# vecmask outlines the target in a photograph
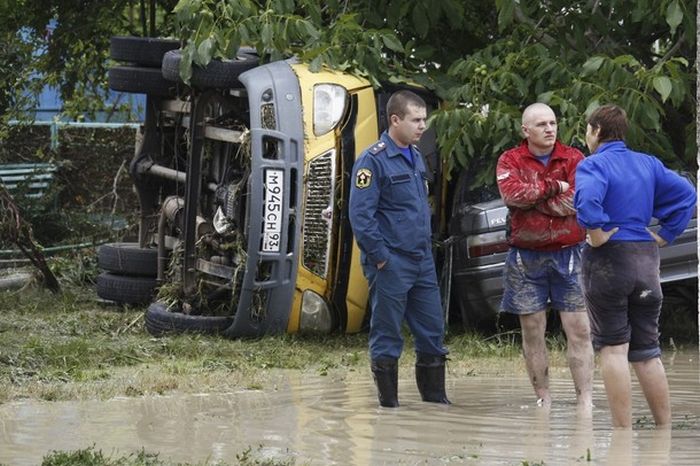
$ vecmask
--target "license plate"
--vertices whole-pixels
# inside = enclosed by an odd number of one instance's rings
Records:
[[[262,251],[267,252],[279,252],[281,241],[282,215],[283,205],[284,181],[284,171],[275,169],[268,169],[265,173],[265,203],[263,219],[263,232]]]

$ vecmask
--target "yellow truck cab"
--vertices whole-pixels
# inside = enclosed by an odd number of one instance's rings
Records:
[[[253,50],[241,49],[236,60],[213,62],[205,68],[195,68],[187,86],[180,79],[181,51],[164,42],[151,39],[148,45],[157,57],[148,62],[140,57],[146,44],[142,38],[112,38],[113,58],[130,63],[110,69],[110,88],[126,92],[141,92],[147,95],[146,116],[130,170],[140,202],[139,243],[130,248],[111,245],[126,263],[147,255],[155,260],[156,287],[145,317],[147,329],[155,335],[171,332],[219,333],[231,337],[305,331],[359,332],[365,322],[368,298],[367,284],[361,270],[359,250],[353,239],[348,219],[349,178],[356,156],[377,140],[386,123],[385,102],[397,86],[376,91],[366,80],[348,74],[329,71],[311,72],[307,65],[290,60],[261,64]],[[434,135],[428,132],[420,145],[433,179],[435,212],[443,212],[442,165],[435,149]],[[103,262],[102,289],[114,291],[115,286],[105,286],[104,276],[119,276],[124,271],[111,269]],[[115,300],[127,302],[132,295],[125,285]],[[440,230],[445,221],[436,214],[434,229]],[[435,106],[435,98],[423,93],[430,106]],[[133,42],[134,51],[123,52]]]

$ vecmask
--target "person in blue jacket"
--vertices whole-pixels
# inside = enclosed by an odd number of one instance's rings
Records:
[[[426,128],[427,107],[423,99],[411,91],[402,90],[392,94],[387,103],[388,130],[382,134],[380,140],[361,153],[353,168],[349,212],[352,229],[361,252],[363,271],[368,281],[371,313],[369,336],[369,346],[372,373],[378,390],[379,404],[384,407],[398,407],[398,360],[403,350],[402,323],[406,321],[415,341],[416,360],[415,371],[417,385],[423,401],[449,404],[445,391],[445,363],[447,351],[443,345],[444,333],[444,320],[435,266],[431,246],[431,213],[428,201],[428,186],[424,161],[416,146]]]
[[[582,255],[582,286],[589,314],[594,348],[600,351],[601,371],[614,427],[630,428],[632,423],[630,362],[634,369],[657,426],[670,426],[671,418],[669,388],[660,354],[658,324],[663,296],[660,284],[658,248],[671,242],[685,229],[695,210],[696,196],[694,187],[684,178],[667,168],[654,156],[630,150],[624,142],[628,124],[625,111],[617,105],[604,105],[594,110],[587,120],[586,142],[592,154],[577,166],[574,199],[578,221],[587,231],[587,242]],[[653,216],[658,219],[661,228],[655,232],[648,228]]]

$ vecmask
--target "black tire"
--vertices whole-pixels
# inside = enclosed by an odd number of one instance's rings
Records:
[[[97,276],[97,294],[100,298],[122,304],[144,304],[150,302],[153,298],[157,283],[155,278],[147,277],[137,277],[113,274],[108,272],[104,272]]]
[[[188,333],[194,333],[215,335],[223,333],[226,329],[232,325],[233,317],[227,316],[205,316],[189,315],[174,311],[170,311],[163,302],[154,302],[148,308],[145,314],[145,325],[148,332],[154,336],[161,336],[169,334]]]
[[[176,85],[170,81],[163,78],[160,69],[156,68],[152,68],[128,66],[116,66],[109,69],[109,88],[116,91],[132,93],[145,94],[164,97],[174,97],[176,94]]]
[[[163,55],[168,51],[180,48],[180,42],[176,40],[145,37],[121,36],[113,36],[110,42],[110,54],[111,58],[118,61],[127,62],[146,67],[161,67]]]
[[[119,274],[138,276],[153,277],[157,277],[157,264],[158,254],[157,249],[151,248],[140,248],[138,243],[126,242],[118,242],[101,245],[98,249],[98,267],[108,272]]]
[[[237,78],[243,72],[256,67],[259,63],[259,57],[246,49],[237,54],[236,59],[230,60],[213,60],[204,68],[196,66],[192,66],[192,73],[190,85],[197,88],[239,88],[243,86]],[[182,50],[171,50],[164,55],[162,63],[162,76],[167,80],[175,82],[182,83],[180,76],[180,64],[182,57]]]

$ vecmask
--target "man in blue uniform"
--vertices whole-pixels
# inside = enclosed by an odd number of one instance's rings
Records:
[[[437,278],[431,247],[431,214],[428,202],[428,189],[425,164],[416,146],[426,128],[427,107],[422,98],[412,92],[403,90],[393,94],[387,104],[388,130],[382,134],[380,140],[362,153],[354,164],[349,209],[351,226],[362,254],[363,269],[369,284],[371,313],[369,343],[372,371],[377,388],[380,405],[384,407],[397,407],[398,361],[403,349],[402,324],[405,318],[415,340],[416,360],[416,382],[423,401],[449,404],[445,391],[445,362],[447,351],[443,346],[444,322]]]
[[[685,229],[695,210],[696,194],[694,187],[685,179],[667,168],[656,157],[629,149],[624,140],[629,127],[626,112],[617,105],[605,105],[594,110],[587,120],[586,142],[592,154],[577,166],[574,199],[578,221],[587,231],[587,243],[582,254],[582,286],[589,314],[594,348],[600,351],[601,372],[614,427],[631,428],[632,423],[630,362],[634,369],[657,426],[669,427],[671,422],[670,396],[659,344],[659,319],[663,298],[659,274],[659,247],[671,242]],[[660,227],[657,233],[648,229],[652,216],[658,219]]]

